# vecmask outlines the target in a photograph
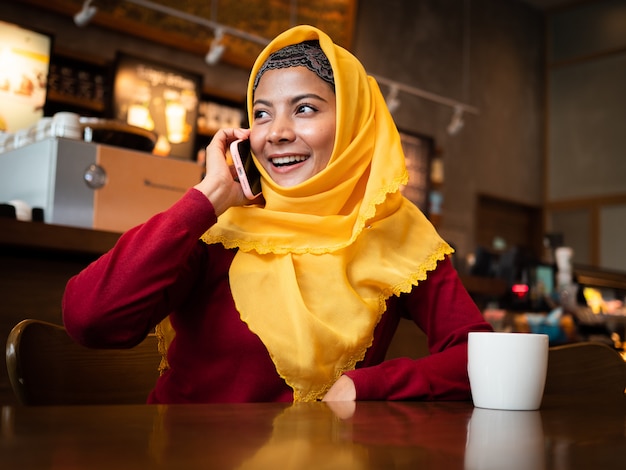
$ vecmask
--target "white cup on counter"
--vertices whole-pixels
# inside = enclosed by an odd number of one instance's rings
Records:
[[[14,148],[18,148],[27,145],[32,142],[30,136],[30,128],[25,128],[19,130],[15,132],[14,137]]]
[[[17,220],[24,221],[32,221],[32,208],[26,201],[15,199],[8,202],[8,204],[13,206],[15,208],[16,216]]]
[[[507,410],[536,410],[541,407],[547,372],[549,340],[548,334],[488,332],[470,332],[468,338],[468,369],[472,398],[475,406],[481,408]]]
[[[69,112],[58,112],[52,117],[51,126],[51,135],[57,137],[63,137],[78,140],[82,140],[82,128],[80,122],[80,117],[78,114]]]
[[[6,152],[14,149],[15,147],[15,137],[14,133],[4,133],[0,134],[0,152]]]
[[[4,132],[0,132],[0,153],[1,153],[8,149],[6,148],[6,144],[9,139],[9,138],[13,139],[13,135],[10,133]]]
[[[38,141],[42,140],[51,136],[51,131],[52,117],[43,117],[38,121],[36,125],[35,140]]]

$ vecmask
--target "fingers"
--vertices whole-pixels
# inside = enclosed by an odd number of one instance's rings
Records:
[[[249,138],[250,130],[241,128],[225,128],[219,130],[214,136],[207,148],[207,152],[214,149],[219,150],[224,156],[226,153],[229,145],[234,141],[240,139],[245,139]]]
[[[249,129],[233,128],[228,128],[217,131],[206,150],[206,172],[203,180],[194,187],[204,193],[213,205],[218,216],[230,207],[246,204],[246,200],[240,185],[233,176],[232,170],[227,161],[226,157],[229,145],[236,140],[248,138],[250,133]]]
[[[230,144],[236,140],[241,139],[247,139],[250,133],[250,129],[236,128],[225,128],[219,130],[214,136],[206,149],[206,171],[209,172],[212,166],[214,171],[216,167],[224,167],[222,162],[226,161],[226,157]]]

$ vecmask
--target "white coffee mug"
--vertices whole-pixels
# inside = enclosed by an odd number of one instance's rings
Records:
[[[36,140],[38,141],[42,140],[51,136],[52,117],[43,117],[37,122],[36,127]]]
[[[80,140],[82,139],[82,128],[80,122],[80,117],[78,114],[69,112],[58,112],[53,115],[50,128],[51,130],[51,134],[56,137],[63,137],[71,139]]]
[[[468,338],[468,372],[473,402],[476,407],[483,408],[507,410],[536,410],[540,408],[545,385],[547,369],[549,341],[548,335],[542,334],[490,332],[470,332]]]

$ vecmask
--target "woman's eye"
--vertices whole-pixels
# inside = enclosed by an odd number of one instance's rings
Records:
[[[300,113],[309,113],[317,111],[317,109],[313,106],[309,104],[300,104],[297,108],[297,112]]]
[[[253,117],[256,121],[256,119],[261,119],[265,117],[267,117],[268,113],[266,111],[262,110],[255,110],[253,113]]]

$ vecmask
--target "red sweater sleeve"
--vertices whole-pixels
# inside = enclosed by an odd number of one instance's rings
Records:
[[[449,259],[445,259],[429,275],[428,279],[420,283],[410,294],[401,296],[398,302],[399,314],[412,318],[428,337],[430,355],[421,359],[399,358],[385,361],[377,365],[355,369],[346,373],[355,383],[357,394],[357,400],[408,400],[412,399],[429,400],[465,400],[470,398],[469,381],[467,374],[467,335],[469,331],[491,331],[491,326],[486,321],[462,284]]]
[[[68,281],[62,303],[63,321],[70,336],[83,345],[102,348],[129,347],[139,343],[151,329],[169,314],[185,297],[193,283],[193,268],[194,256],[202,256],[203,250],[197,250],[199,238],[217,219],[212,205],[204,195],[195,189],[191,189],[169,209],[152,217],[145,223],[124,233],[113,248]]]

